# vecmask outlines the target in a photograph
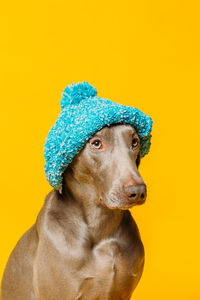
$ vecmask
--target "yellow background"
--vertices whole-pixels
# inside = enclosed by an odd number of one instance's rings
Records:
[[[153,118],[152,145],[148,156],[143,158],[139,169],[148,187],[147,203],[131,210],[139,227],[146,253],[146,260],[143,276],[133,295],[135,300],[169,300],[200,299],[200,199],[199,192],[200,152],[199,131],[200,113],[199,109],[200,31],[200,11],[198,1],[154,1],[111,1],[107,0],[95,1],[64,1],[58,0],[50,1],[5,1],[1,5],[0,19],[1,27],[0,50],[1,63],[0,76],[1,115],[0,120],[0,178],[1,196],[0,203],[0,278],[11,251],[22,234],[34,223],[46,195],[51,189],[45,178],[43,167],[44,163],[43,146],[49,130],[56,120],[60,110],[59,103],[63,89],[70,83],[85,80],[97,87],[99,96],[108,98],[123,104],[135,106]]]

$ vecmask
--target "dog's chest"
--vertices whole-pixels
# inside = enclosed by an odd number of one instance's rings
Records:
[[[78,288],[78,295],[80,295],[80,299],[105,299],[110,300],[125,299],[129,299],[133,290],[141,275],[143,267],[143,253],[142,249],[131,254],[127,251],[121,247],[117,240],[113,239],[108,239],[101,242],[93,248],[91,254],[90,258],[90,262],[86,265],[80,273],[82,278],[82,279]]]

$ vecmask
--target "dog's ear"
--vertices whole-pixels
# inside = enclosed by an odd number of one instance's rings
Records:
[[[63,173],[61,177],[61,184],[58,190],[60,196],[64,196],[65,194],[65,179],[66,173],[69,168],[69,166],[68,166]]]
[[[61,185],[58,190],[60,195],[62,195],[62,185]]]
[[[136,162],[137,168],[139,167],[141,158],[141,152],[140,150],[137,156]]]
[[[61,184],[58,190],[59,194],[62,195],[63,193],[63,177],[64,177],[62,173],[61,180]]]

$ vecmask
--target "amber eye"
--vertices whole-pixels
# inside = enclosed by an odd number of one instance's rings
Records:
[[[137,138],[134,138],[132,141],[132,147],[134,147],[134,148],[138,146],[139,142]]]
[[[102,145],[100,141],[98,140],[94,140],[96,141],[92,142],[92,144],[95,148],[99,149],[101,146]]]

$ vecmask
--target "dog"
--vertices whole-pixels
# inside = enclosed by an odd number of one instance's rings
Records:
[[[140,139],[134,127],[129,124],[114,124],[110,126],[105,126],[91,137],[68,166],[63,175],[62,187],[59,191],[54,189],[46,196],[44,205],[39,213],[35,224],[24,234],[15,247],[9,258],[2,280],[2,300],[129,300],[141,277],[144,265],[144,248],[138,228],[129,210],[132,206],[144,204],[147,194],[147,188],[138,170],[140,162]]]

